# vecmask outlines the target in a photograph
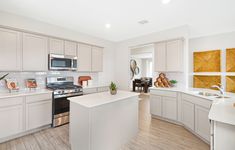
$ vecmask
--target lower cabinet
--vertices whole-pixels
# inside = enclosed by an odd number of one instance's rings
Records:
[[[185,126],[184,127],[188,129],[196,135],[203,139],[206,143],[210,141],[210,124],[208,116],[209,114],[210,106],[212,103],[212,101],[196,96],[179,92],[159,90],[150,89],[150,112],[153,116],[154,118],[154,115],[160,117],[164,119],[167,119],[176,123],[180,123]]]
[[[177,110],[178,105],[177,98],[177,93],[175,92],[171,92],[155,91],[151,91],[150,100],[150,113],[153,115],[159,116],[165,118],[165,119],[169,119],[173,121],[177,121],[178,115]]]
[[[46,125],[51,124],[52,120],[52,101],[50,100],[44,100],[46,101],[42,101],[30,103],[26,104],[26,130],[30,130],[33,129]]]
[[[19,134],[21,134],[29,130],[38,128],[46,125],[50,125],[52,121],[52,95],[51,93],[48,93],[44,94],[39,94],[27,96],[22,96],[7,98],[0,98],[0,121],[1,119],[0,128],[0,142],[3,142],[12,138],[16,137]]]
[[[162,116],[162,100],[161,96],[151,95],[150,96],[150,113],[154,115],[161,116]]]
[[[181,120],[182,118],[182,123],[188,128],[192,130],[194,130],[194,104],[184,100],[182,100],[182,107],[181,105],[182,110],[180,111],[182,111],[182,115]]]
[[[209,110],[209,109],[196,105],[195,106],[195,132],[205,139],[209,141],[210,139],[210,123],[208,118]]]
[[[1,119],[0,128],[0,139],[2,138],[11,136],[19,133],[23,131],[23,97],[19,97],[15,98],[8,98],[0,99],[0,121]]]
[[[4,108],[0,108],[0,121],[1,119],[0,128],[0,138],[1,138],[13,135],[19,133],[23,131],[23,123],[22,125],[23,117],[23,110],[22,105],[17,105],[15,106],[9,106]]]
[[[162,97],[162,116],[165,118],[173,120],[177,120],[177,100],[176,98],[168,97]]]

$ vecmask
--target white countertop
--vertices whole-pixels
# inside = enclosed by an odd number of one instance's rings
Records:
[[[85,107],[91,108],[94,107],[110,103],[122,100],[127,98],[134,97],[139,95],[140,94],[136,93],[125,91],[118,90],[116,95],[111,95],[109,91],[98,93],[91,94],[82,96],[80,96],[69,98],[67,99],[70,100],[72,102],[76,103]]]
[[[52,93],[52,92],[51,90],[43,89],[33,89],[35,90],[31,89],[33,90],[23,90],[11,92],[12,93],[6,92],[0,92],[0,98],[8,98],[12,97],[25,96],[34,95],[41,94]]]
[[[108,87],[110,85],[106,84],[92,84],[94,85],[83,86],[83,89],[95,88],[104,87]]]
[[[235,108],[233,105],[235,102],[235,94],[233,93],[226,92],[225,95],[226,96],[231,97],[229,98],[223,98],[219,99],[214,96],[203,96],[198,94],[199,91],[201,91],[219,94],[219,91],[207,89],[189,88],[188,89],[184,88],[159,88],[153,87],[149,89],[152,90],[161,90],[170,91],[179,92],[192,95],[192,96],[196,96],[202,98],[213,101],[212,104],[209,114],[209,119],[229,124],[235,125]]]

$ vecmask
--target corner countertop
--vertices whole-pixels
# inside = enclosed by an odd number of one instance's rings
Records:
[[[34,89],[30,90],[28,90],[24,89],[26,90],[21,90],[9,93],[10,92],[3,91],[5,92],[0,92],[0,99],[3,98],[17,97],[20,96],[27,96],[41,94],[47,94],[52,93],[52,91],[47,89],[38,89],[32,90]]]
[[[125,99],[133,97],[136,97],[140,94],[131,92],[118,90],[116,95],[111,95],[109,92],[105,91],[107,92],[96,93],[82,96],[72,97],[67,99],[70,100],[70,101],[78,104],[84,107],[90,108],[106,104],[111,103]]]
[[[218,121],[224,123],[235,125],[235,109],[234,105],[235,101],[235,94],[233,93],[226,92],[225,95],[226,96],[230,97],[228,98],[223,98],[219,99],[214,96],[203,96],[198,94],[199,91],[214,93],[219,94],[219,92],[215,90],[206,89],[194,88],[159,88],[153,87],[149,89],[152,90],[156,90],[171,91],[183,93],[198,97],[206,99],[212,101],[212,105],[210,110],[209,112],[209,116],[208,116],[210,120]]]

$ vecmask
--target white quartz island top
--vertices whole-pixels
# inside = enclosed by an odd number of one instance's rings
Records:
[[[151,90],[155,90],[170,91],[178,92],[187,94],[198,97],[206,99],[212,101],[212,104],[209,112],[209,116],[208,116],[210,120],[218,121],[224,123],[235,125],[235,109],[234,105],[235,101],[235,94],[233,93],[226,93],[224,94],[230,98],[221,98],[219,99],[214,96],[203,96],[198,94],[198,92],[202,92],[201,91],[219,94],[219,91],[212,90],[206,89],[188,88],[159,88],[153,87],[149,89]]]
[[[114,102],[139,95],[140,94],[136,93],[125,91],[118,90],[116,95],[111,95],[109,91],[98,93],[90,94],[82,96],[80,96],[69,98],[67,99],[70,100],[72,102],[76,103],[82,106],[90,108],[93,107],[99,106],[105,104]]]

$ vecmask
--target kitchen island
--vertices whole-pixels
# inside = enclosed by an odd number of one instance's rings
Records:
[[[69,98],[70,102],[70,141],[72,150],[118,150],[122,145],[126,143],[137,134],[138,130],[138,93],[134,93],[125,91],[118,91],[116,95],[112,95],[108,92],[104,92]]]

